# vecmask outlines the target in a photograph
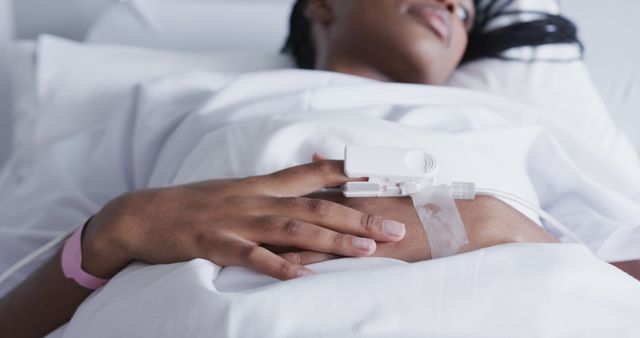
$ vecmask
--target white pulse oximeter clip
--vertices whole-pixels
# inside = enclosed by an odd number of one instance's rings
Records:
[[[437,170],[437,163],[434,156],[422,150],[395,148],[359,146],[346,146],[345,151],[345,174],[351,178],[368,178],[367,182],[349,182],[343,188],[343,194],[347,197],[397,197],[408,196],[434,184],[435,175]]]

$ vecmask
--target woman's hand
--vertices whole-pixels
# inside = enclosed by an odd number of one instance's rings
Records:
[[[141,191],[124,195],[105,206],[88,224],[83,235],[83,268],[91,274],[105,278],[111,277],[131,262],[136,260],[152,264],[163,264],[187,261],[197,258],[207,259],[221,266],[243,266],[282,280],[313,274],[302,265],[328,259],[334,255],[359,257],[372,255],[376,250],[376,242],[392,242],[401,240],[406,232],[405,225],[326,200],[301,197],[323,188],[342,185],[351,180],[343,175],[343,161],[318,161],[311,164],[292,168],[269,175],[235,180],[211,181],[176,187]],[[277,255],[264,246],[293,247],[302,252]]]

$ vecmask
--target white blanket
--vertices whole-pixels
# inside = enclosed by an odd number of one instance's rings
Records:
[[[640,287],[638,283],[605,263],[599,262],[583,248],[575,245],[507,245],[458,256],[414,264],[384,259],[347,259],[310,266],[320,275],[288,282],[278,282],[239,268],[220,269],[207,262],[198,260],[185,264],[152,267],[132,266],[84,304],[68,327],[64,337],[395,337],[637,337],[640,332]]]
[[[616,336],[638,336],[640,329],[635,320],[640,314],[640,284],[595,257],[611,261],[640,259],[640,164],[626,139],[608,139],[605,145],[595,129],[574,129],[578,122],[495,97],[463,90],[376,82],[325,72],[280,71],[232,77],[212,74],[192,74],[140,87],[127,107],[117,114],[107,126],[58,145],[37,174],[17,188],[16,195],[0,204],[0,213],[15,232],[3,225],[3,234],[11,234],[12,250],[0,246],[4,265],[16,259],[36,243],[62,229],[79,224],[109,200],[126,191],[217,178],[240,177],[266,173],[309,161],[314,151],[340,159],[346,143],[425,148],[440,160],[440,182],[471,181],[482,187],[506,190],[539,204],[560,219],[586,243],[590,251],[578,245],[509,245],[430,262],[411,264],[379,259],[342,260],[318,265],[319,276],[280,284],[242,269],[221,269],[204,261],[166,266],[132,266],[82,305],[67,330],[65,337],[286,336],[505,336],[583,336],[601,332]]]

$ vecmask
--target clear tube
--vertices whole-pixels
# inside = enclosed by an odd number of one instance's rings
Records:
[[[530,202],[516,195],[495,189],[480,188],[476,189],[476,194],[496,197],[511,201],[520,204],[520,205],[529,209],[540,216],[545,221],[554,228],[565,236],[577,243],[584,244],[582,240],[569,229],[553,216],[541,208]]]
[[[476,195],[482,195],[500,198],[516,203],[534,212],[556,230],[577,243],[584,244],[584,242],[568,228],[553,216],[541,208],[525,199],[513,194],[501,190],[486,188],[476,188],[474,183],[462,182],[452,182],[450,189],[455,199],[474,200]]]

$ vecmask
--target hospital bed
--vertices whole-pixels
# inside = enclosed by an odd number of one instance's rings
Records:
[[[122,98],[137,82],[194,69],[244,71],[291,67],[290,62],[275,53],[286,33],[287,10],[292,2],[287,0],[257,1],[173,1],[169,0],[95,1],[61,1],[53,5],[50,1],[35,0],[10,2],[3,0],[0,9],[4,26],[0,28],[2,43],[0,58],[4,73],[0,96],[5,107],[0,116],[1,160],[9,164],[3,175],[3,187],[11,187],[12,181],[24,180],[52,144],[102,121],[101,116],[85,117],[81,113],[90,108],[106,114],[118,107]],[[622,0],[606,2],[566,0],[560,2],[565,14],[578,21],[586,48],[586,61],[594,82],[576,83],[575,97],[590,93],[585,99],[597,106],[601,103],[592,90],[593,85],[598,89],[608,110],[636,147],[640,150],[640,69],[635,63],[640,53],[630,28],[638,25],[633,16],[640,8],[638,3]],[[107,86],[97,89],[87,88],[86,70]],[[460,73],[457,84],[474,87],[464,73]],[[256,23],[250,27],[232,20],[241,12],[245,21]],[[243,50],[262,56],[259,64],[247,57]],[[207,32],[221,30],[226,26],[224,31],[235,33],[211,35]],[[473,89],[499,92],[505,88],[478,88]],[[585,73],[581,72],[576,78],[584,80]],[[526,79],[514,78],[509,81],[520,82]],[[611,19],[603,24],[603,17]],[[142,63],[147,67],[140,72]],[[563,102],[555,102],[560,108]],[[41,34],[55,35],[64,39]]]

